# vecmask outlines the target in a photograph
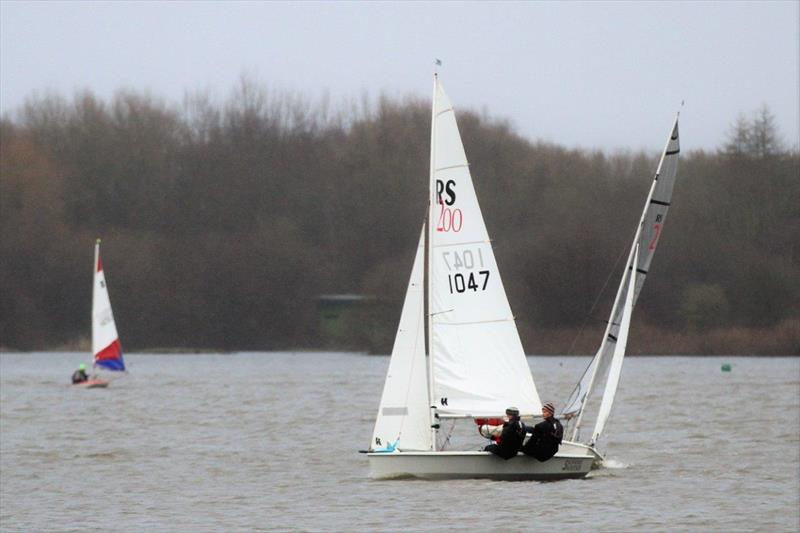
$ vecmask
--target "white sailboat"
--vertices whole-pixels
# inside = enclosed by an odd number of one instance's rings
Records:
[[[593,449],[604,430],[609,417],[620,380],[631,315],[647,275],[663,229],[676,177],[680,148],[678,123],[679,115],[677,115],[659,162],[630,250],[625,267],[600,347],[571,394],[560,414],[561,420],[568,420],[567,429],[572,431],[571,441],[580,440],[580,431],[591,395],[597,382],[605,376],[606,381],[594,428],[588,443]]]
[[[436,437],[442,420],[502,416],[508,406],[516,406],[523,417],[540,416],[541,403],[523,350],[475,193],[453,109],[437,76],[434,76],[431,143],[429,214],[420,237],[368,455],[371,477],[534,479],[554,479],[586,476],[597,454],[587,445],[564,442],[558,454],[544,463],[524,455],[506,461],[485,451],[445,450]]]
[[[100,253],[100,239],[97,239],[94,252],[94,275],[92,309],[92,340],[93,368],[115,372],[122,372],[126,370],[119,339],[112,310]],[[75,386],[87,388],[101,388],[108,387],[109,381],[93,375],[89,380],[75,384]]]

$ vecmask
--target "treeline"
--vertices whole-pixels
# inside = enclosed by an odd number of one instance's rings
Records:
[[[123,91],[107,102],[86,91],[68,99],[55,95],[33,98],[0,126],[0,346],[23,350],[62,347],[90,335],[92,245],[99,236],[118,328],[126,350],[185,348],[233,350],[295,348],[333,348],[390,350],[427,198],[430,112],[426,101],[381,99],[335,110],[326,102],[314,102],[242,81],[227,102],[218,103],[202,96],[189,97],[178,107],[147,94]],[[692,150],[691,139],[684,139],[678,178],[666,227],[635,316],[630,350],[648,353],[800,353],[800,207],[800,157],[796,147],[784,147],[767,108],[734,121],[726,141],[714,152]],[[528,352],[588,353],[599,338],[619,277],[619,256],[627,251],[659,154],[576,150],[521,138],[507,123],[462,110],[459,122],[473,177],[504,280]],[[339,325],[345,332],[331,339],[320,327],[320,295],[350,293],[374,297]]]

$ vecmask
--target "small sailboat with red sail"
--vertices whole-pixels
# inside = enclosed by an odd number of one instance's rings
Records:
[[[100,252],[100,238],[95,243],[94,264],[94,275],[92,317],[92,340],[93,366],[95,370],[114,372],[125,372],[126,370],[119,338],[112,310]],[[106,388],[111,380],[93,374],[86,380],[73,385],[85,388]]]

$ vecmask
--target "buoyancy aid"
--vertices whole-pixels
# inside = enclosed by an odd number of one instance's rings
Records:
[[[500,438],[503,428],[504,420],[500,418],[475,418],[475,422],[478,426],[479,434],[484,437],[490,439],[496,443],[500,442]]]

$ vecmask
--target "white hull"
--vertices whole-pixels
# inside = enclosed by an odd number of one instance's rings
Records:
[[[368,453],[370,468],[370,477],[378,479],[396,478],[448,479],[481,478],[500,480],[553,480],[586,477],[595,462],[603,459],[593,449],[585,445],[568,442],[564,442],[555,456],[547,461],[542,462],[520,453],[517,457],[505,460],[488,452],[478,451],[445,451],[437,452],[425,451],[382,453]]]

